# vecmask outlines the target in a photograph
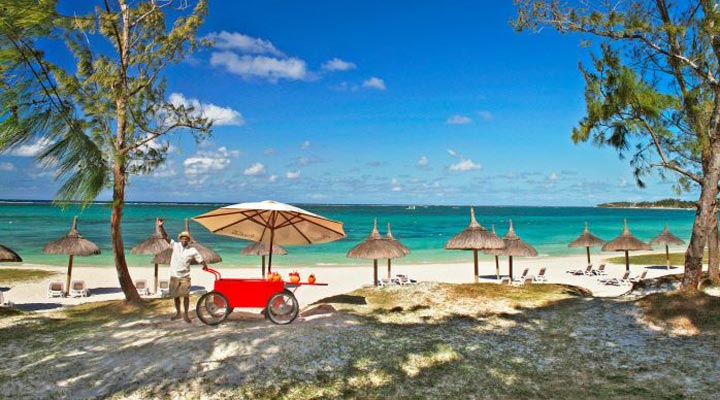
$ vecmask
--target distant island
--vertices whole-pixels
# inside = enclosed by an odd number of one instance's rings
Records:
[[[695,209],[696,205],[696,202],[677,199],[665,199],[651,202],[648,201],[636,202],[611,202],[598,204],[597,207],[604,208],[666,208],[689,209]]]

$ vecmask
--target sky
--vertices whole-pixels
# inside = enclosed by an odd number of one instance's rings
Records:
[[[511,1],[362,1],[302,1],[214,1],[199,35],[216,41],[213,47],[196,53],[166,71],[168,102],[193,105],[215,121],[211,139],[198,144],[186,132],[169,137],[171,147],[167,162],[148,176],[131,176],[127,201],[213,202],[232,203],[270,199],[292,203],[573,206],[593,206],[601,202],[656,200],[675,196],[671,182],[650,177],[644,190],[636,187],[628,159],[620,159],[614,150],[570,141],[571,130],[584,115],[583,80],[577,64],[589,60],[589,50],[581,45],[579,36],[559,35],[548,28],[538,33],[515,33],[509,22],[516,15]],[[50,200],[59,186],[51,170],[42,170],[33,158],[48,142],[38,140],[0,155],[0,199]],[[98,200],[110,200],[111,194],[105,190]]]

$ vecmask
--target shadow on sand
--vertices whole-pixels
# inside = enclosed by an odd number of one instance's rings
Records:
[[[23,304],[15,304],[15,308],[25,311],[38,311],[55,309],[63,307],[61,303],[25,303]]]

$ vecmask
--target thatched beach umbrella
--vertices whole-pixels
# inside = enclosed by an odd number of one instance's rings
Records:
[[[221,255],[192,239],[188,246],[195,248],[200,254],[204,261],[208,264],[220,263],[222,260]],[[172,255],[173,250],[170,248],[159,253],[154,257],[153,262],[157,264],[169,265]],[[188,219],[185,219],[185,231],[189,233],[189,224]],[[193,258],[191,261],[191,265],[199,265]]]
[[[586,247],[588,266],[591,265],[590,252],[590,247],[605,245],[605,241],[590,233],[588,228],[588,224],[589,223],[585,222],[585,227],[583,233],[577,238],[568,245],[568,247]]]
[[[393,236],[391,230],[391,225],[388,221],[388,231],[386,236],[386,240],[387,240],[393,245],[397,247],[401,250],[404,255],[410,254],[410,250]],[[387,258],[387,277],[390,278],[391,276],[391,258]]]
[[[241,250],[241,254],[251,256],[261,256],[262,266],[262,277],[265,278],[266,274],[266,256],[270,254],[270,249],[269,245],[261,242],[253,242]],[[286,255],[287,251],[282,247],[278,245],[273,244],[273,248],[272,253],[276,255]],[[267,273],[271,272],[269,269]]]
[[[509,257],[509,275],[512,279],[513,273],[513,256],[530,257],[534,257],[538,254],[535,248],[519,238],[515,232],[512,220],[509,220],[509,228],[507,234],[501,239],[504,243],[504,248],[496,250],[490,250],[485,253],[498,256],[499,255],[505,255]]]
[[[131,249],[131,254],[135,254],[139,255],[144,254],[149,254],[156,255],[163,251],[171,248],[170,244],[166,240],[158,223],[159,218],[156,218],[155,231],[149,238]],[[158,263],[154,261],[154,289],[153,293],[157,293],[158,283]]]
[[[475,220],[474,208],[470,207],[470,212],[471,220],[469,225],[461,232],[449,240],[445,245],[445,249],[450,250],[472,250],[474,257],[474,279],[477,284],[478,276],[479,272],[478,265],[478,250],[502,249],[504,245],[503,241],[495,234],[486,229]]]
[[[653,246],[665,246],[666,254],[667,269],[670,269],[669,245],[682,245],[686,242],[672,234],[668,229],[667,223],[665,223],[664,230],[657,236],[651,240],[650,240],[649,244]]]
[[[369,259],[373,260],[374,274],[373,284],[378,285],[378,259],[388,259],[401,257],[405,255],[399,247],[380,235],[377,229],[377,219],[375,219],[372,231],[368,237],[362,242],[354,247],[347,253],[347,257],[352,258]]]
[[[47,254],[64,254],[69,255],[66,283],[65,290],[67,295],[70,286],[73,262],[74,256],[82,256],[99,255],[101,252],[98,246],[92,242],[82,237],[76,229],[78,216],[74,216],[71,228],[67,234],[61,238],[45,245],[43,252]]]
[[[625,251],[626,267],[626,271],[629,271],[629,251],[640,250],[652,250],[652,247],[648,244],[638,239],[629,231],[626,218],[624,221],[624,228],[622,234],[609,242],[602,246],[601,251]]]
[[[2,245],[0,245],[0,262],[22,262],[22,259],[16,252],[9,248]]]

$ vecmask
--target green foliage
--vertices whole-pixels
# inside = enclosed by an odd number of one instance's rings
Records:
[[[614,202],[598,204],[598,207],[605,208],[673,208],[694,209],[696,206],[696,202],[669,198],[651,202],[647,201],[637,202]]]
[[[190,131],[199,141],[209,135],[211,123],[192,108],[174,105],[167,100],[162,73],[167,67],[177,63],[202,45],[195,35],[207,14],[207,1],[199,0],[192,11],[171,20],[165,10],[174,7],[173,16],[181,14],[187,6],[187,1],[142,2],[127,4],[125,0],[101,2],[90,13],[67,16],[57,14],[54,1],[7,0],[0,11],[0,152],[41,138],[51,145],[37,157],[42,164],[56,172],[56,178],[64,183],[55,197],[59,202],[79,201],[86,204],[95,199],[99,192],[113,183],[112,167],[119,169],[123,180],[131,174],[151,173],[165,159],[169,144],[165,136],[185,130]],[[73,69],[48,62],[40,48],[49,45],[68,51],[67,55],[76,61]]]
[[[37,280],[44,279],[57,274],[55,272],[35,269],[5,268],[0,269],[0,284],[7,284]]]

